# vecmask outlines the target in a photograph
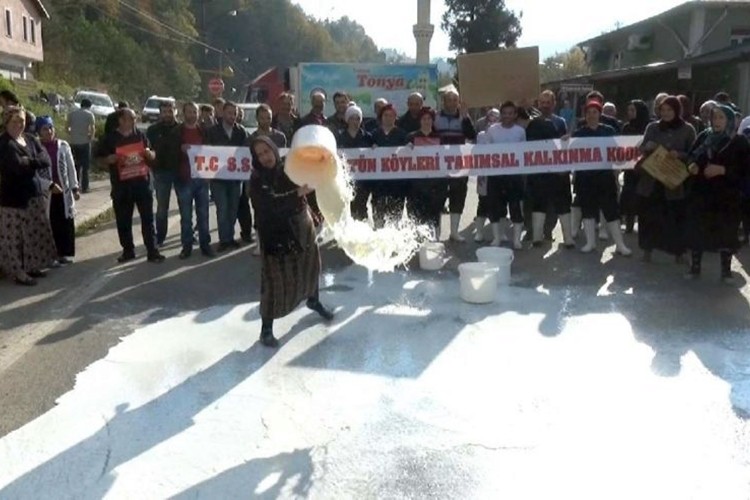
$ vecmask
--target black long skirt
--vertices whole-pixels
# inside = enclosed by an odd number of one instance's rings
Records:
[[[650,197],[638,196],[638,233],[639,247],[645,251],[659,250],[675,256],[684,254],[686,250],[685,232],[686,228],[686,209],[687,205],[685,200],[667,200],[662,187],[658,184]]]
[[[65,204],[63,194],[52,194],[50,204],[50,222],[53,236],[59,257],[75,257],[75,226],[73,218],[67,218],[65,212]]]

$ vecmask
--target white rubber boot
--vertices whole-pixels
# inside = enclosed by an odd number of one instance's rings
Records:
[[[474,239],[475,242],[480,243],[484,241],[484,227],[487,220],[485,217],[475,217],[475,231],[476,231]]]
[[[514,250],[522,250],[523,248],[522,240],[521,240],[523,232],[524,226],[522,223],[514,223],[513,228],[513,242],[512,242]]]
[[[544,234],[544,226],[546,218],[546,213],[532,212],[532,244],[536,247],[542,245],[543,241]]]
[[[580,207],[573,206],[571,209],[571,235],[573,239],[577,238],[580,231],[582,219],[582,212]]]
[[[563,214],[558,217],[563,235],[563,246],[567,248],[575,248],[575,243],[573,236],[572,238],[571,223],[571,218],[570,214]]]
[[[490,246],[498,247],[501,246],[502,240],[502,227],[501,223],[491,223],[490,225],[492,230],[493,238],[490,244]]]
[[[607,227],[610,234],[612,238],[615,243],[617,253],[623,256],[628,257],[632,255],[632,251],[626,246],[624,242],[619,220],[607,223]]]
[[[451,213],[450,216],[450,240],[458,242],[465,242],[465,238],[459,234],[459,230],[461,214],[457,214]]]
[[[595,250],[597,242],[596,225],[596,219],[583,219],[583,227],[586,240],[586,245],[580,249],[584,253],[589,253]]]

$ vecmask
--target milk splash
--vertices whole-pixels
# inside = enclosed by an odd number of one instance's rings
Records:
[[[295,136],[286,160],[286,171],[291,180],[300,185],[306,185],[315,190],[319,208],[325,219],[326,231],[353,261],[371,271],[389,272],[411,260],[423,243],[434,237],[433,231],[426,225],[420,225],[403,214],[398,219],[386,221],[384,227],[376,229],[367,222],[356,220],[351,216],[350,204],[354,197],[353,183],[344,159],[337,155],[335,137],[326,127],[313,125],[301,128]]]

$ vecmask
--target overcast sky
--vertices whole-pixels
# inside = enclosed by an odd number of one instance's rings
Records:
[[[506,0],[506,5],[517,12],[523,10],[522,26],[523,34],[518,46],[539,45],[542,57],[570,48],[578,42],[612,29],[617,22],[628,24],[659,13],[684,2],[684,0],[629,0],[625,2],[618,2],[595,0],[568,0],[559,3],[546,0]],[[380,48],[394,48],[413,57],[415,53],[415,43],[412,33],[412,25],[416,23],[416,0],[293,0],[309,14],[321,19],[348,16],[363,25],[368,33]],[[431,44],[431,57],[452,55],[448,48],[448,38],[440,28],[440,21],[445,9],[442,0],[432,0],[432,22],[437,28]],[[408,3],[414,6],[409,13],[404,7]],[[552,5],[565,6],[561,8]]]

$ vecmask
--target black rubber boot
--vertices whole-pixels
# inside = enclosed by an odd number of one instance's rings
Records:
[[[310,309],[318,313],[324,320],[331,321],[334,317],[334,313],[323,305],[318,298],[312,297],[307,300],[306,306]]]
[[[685,276],[688,279],[696,279],[700,276],[701,272],[702,252],[698,251],[692,251],[691,254],[690,268],[688,272]]]
[[[275,337],[273,333],[273,320],[263,320],[260,337],[260,342],[265,346],[275,348],[279,346],[279,342]]]

